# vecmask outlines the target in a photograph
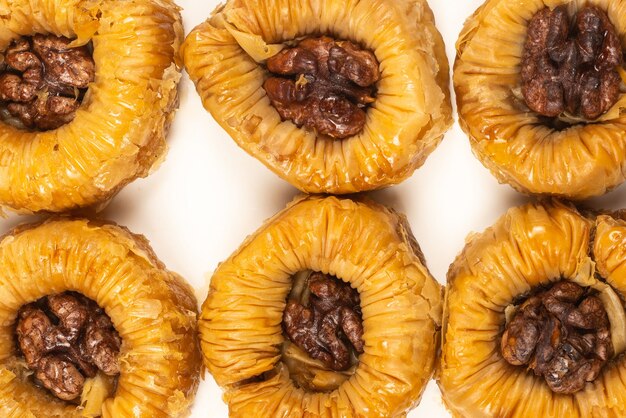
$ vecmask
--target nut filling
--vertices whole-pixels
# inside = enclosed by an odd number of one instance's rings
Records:
[[[72,47],[70,38],[38,34],[31,37],[23,37],[13,41],[4,53],[4,62],[0,68],[0,100],[4,108],[6,119],[14,118],[17,126],[42,131],[56,129],[73,120],[90,83],[95,80],[95,64],[88,46]]]
[[[301,41],[294,47],[285,49],[267,60],[267,69],[275,75],[265,80],[264,87],[271,102],[283,120],[291,120],[299,127],[303,126],[337,139],[343,139],[360,133],[364,127],[366,118],[365,108],[375,100],[375,85],[380,78],[379,65],[373,52],[363,49],[350,41],[336,41],[329,37],[324,36],[317,38],[308,38]]]
[[[308,354],[311,358],[322,361],[326,366],[336,371],[346,370],[351,367],[356,353],[362,353],[364,348],[362,318],[358,291],[354,289],[348,284],[332,276],[317,272],[309,274],[307,281],[296,292],[292,291],[283,315],[283,329],[286,336],[297,346]],[[293,298],[298,293],[298,299]]]
[[[566,111],[576,117],[582,117],[588,120],[596,119],[611,108],[619,99],[621,79],[617,69],[623,62],[623,53],[615,28],[604,11],[595,6],[584,6],[570,22],[567,6],[563,5],[552,10],[546,8],[538,12],[530,21],[521,66],[522,92],[527,105],[530,109],[546,117],[556,117]]]
[[[523,302],[507,325],[501,340],[502,355],[510,364],[518,366],[525,365],[534,371],[536,375],[543,376],[553,393],[571,394],[581,390],[587,382],[591,382],[597,378],[603,366],[613,355],[609,320],[604,306],[593,290],[586,289],[572,282],[560,281],[549,289],[536,294]]]
[[[48,296],[22,307],[19,312],[16,332],[18,344],[29,368],[34,371],[35,382],[44,386],[60,399],[71,401],[81,396],[86,377],[95,377],[99,370],[110,376],[118,375],[120,371],[118,356],[121,344],[121,340],[110,319],[102,309],[93,301],[75,292],[67,292],[60,294]]]

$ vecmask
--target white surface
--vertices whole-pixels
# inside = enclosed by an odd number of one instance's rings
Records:
[[[181,105],[169,139],[170,150],[166,160],[156,173],[146,179],[137,181],[124,189],[100,216],[113,220],[148,238],[158,256],[169,268],[181,274],[194,286],[200,304],[205,299],[208,279],[220,261],[225,259],[268,218],[284,207],[299,192],[274,174],[238,147],[203,108],[192,83],[184,76],[181,89]],[[508,186],[499,184],[472,154],[466,137],[456,123],[438,148],[412,177],[401,185],[371,194],[375,199],[407,214],[414,233],[425,255],[431,273],[443,284],[448,267],[462,248],[468,232],[484,230],[509,208],[529,200]],[[454,45],[464,20],[481,4],[483,0],[431,0],[438,27],[444,37],[450,62],[455,59]],[[227,409],[221,398],[221,392],[208,373],[199,388],[192,418],[227,417]],[[220,1],[214,0],[179,0],[187,32],[206,19]],[[447,417],[437,386],[431,381],[419,406],[409,416]],[[616,208],[626,207],[626,187],[621,187],[608,195],[590,202],[593,207]],[[11,216],[0,221],[0,233],[33,217]]]

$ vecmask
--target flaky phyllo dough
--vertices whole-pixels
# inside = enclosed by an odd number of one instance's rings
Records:
[[[38,33],[60,35],[74,39],[77,46],[93,42],[93,55],[96,66],[96,75],[73,121],[55,130],[31,133],[0,122],[0,205],[21,211],[51,211],[56,212],[106,201],[126,184],[138,177],[144,177],[165,153],[165,136],[177,104],[177,87],[181,70],[175,62],[183,34],[178,7],[170,0],[0,0],[0,50],[4,51],[13,39]]]
[[[269,221],[243,244],[213,275],[208,297],[203,306],[199,326],[205,364],[223,390],[232,417],[387,417],[402,416],[418,402],[433,370],[441,311],[441,288],[431,276],[421,260],[421,253],[403,217],[379,205],[335,198],[311,197],[297,200]],[[328,369],[321,371],[311,366],[312,384],[321,387],[319,391],[308,391],[296,386],[283,359],[295,360],[296,354],[283,352],[285,340],[281,327],[287,297],[292,287],[292,274],[305,270],[325,272],[349,283],[360,292],[365,348],[352,375],[347,379]],[[327,391],[321,389],[332,380],[341,382],[336,389]]]
[[[37,226],[22,227],[5,236],[0,243],[0,416],[17,418],[80,417],[186,417],[198,386],[201,360],[196,333],[196,301],[191,288],[181,277],[167,270],[154,254],[145,239],[114,225],[84,220],[56,219]],[[119,362],[121,371],[113,393],[106,393],[103,388],[86,383],[81,406],[61,401],[49,392],[34,385],[22,357],[16,354],[15,321],[19,308],[44,296],[69,291],[79,292],[98,303],[111,319],[122,340]]]
[[[207,21],[193,30],[183,45],[185,65],[202,99],[204,106],[239,145],[281,177],[305,192],[349,193],[380,188],[401,182],[412,174],[435,148],[452,122],[448,83],[449,69],[442,39],[435,26],[433,15],[425,0],[325,0],[310,2],[299,2],[291,0],[231,0],[218,8]],[[298,127],[288,120],[283,121],[269,100],[263,85],[269,74],[264,64],[267,59],[280,51],[289,42],[302,37],[328,35],[358,43],[374,53],[380,64],[381,78],[377,85],[376,99],[367,110],[365,126],[359,134],[340,140],[317,134],[312,130]]]
[[[555,201],[541,204],[532,204],[512,209],[493,226],[482,233],[470,236],[467,245],[449,270],[443,324],[443,345],[438,381],[445,403],[455,417],[623,417],[626,413],[626,390],[623,377],[626,370],[623,354],[626,344],[626,319],[623,302],[626,291],[626,221],[622,213],[607,215],[582,215],[573,208]],[[511,366],[501,355],[500,342],[510,306],[516,301],[541,287],[560,280],[571,281],[585,288],[592,288],[598,295],[608,315],[614,354],[594,381],[586,383],[582,390],[568,395],[553,393],[543,379],[524,366]]]
[[[614,26],[622,44],[622,50],[626,48],[626,0],[487,0],[467,21],[457,42],[457,58],[454,70],[454,84],[457,97],[460,125],[469,136],[473,152],[500,182],[508,183],[521,192],[547,194],[579,199],[602,194],[624,181],[626,161],[626,117],[624,113],[626,102],[623,85],[617,103],[595,121],[582,121],[569,118],[565,115],[559,118],[572,126],[564,129],[556,129],[546,124],[545,120],[526,106],[521,95],[520,67],[530,19],[541,9],[566,4],[572,14],[585,5],[596,5],[606,13]]]

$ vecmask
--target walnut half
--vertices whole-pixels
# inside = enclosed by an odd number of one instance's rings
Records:
[[[590,382],[597,378],[602,368],[613,355],[613,346],[611,340],[610,325],[606,310],[598,297],[576,284],[568,281],[560,281],[548,289],[528,298],[520,307],[507,325],[501,340],[502,355],[509,364],[520,366],[525,365],[534,371],[536,375],[543,376],[550,389],[556,393],[569,394],[577,392]]]
[[[292,299],[288,300],[283,316],[283,330],[289,339],[313,358],[321,361],[334,370],[340,371],[348,369],[351,365],[351,349],[358,353],[362,353],[364,348],[362,319],[358,292],[349,285],[331,276],[314,271],[308,278],[305,291],[301,295],[300,300]]]
[[[66,292],[61,294],[51,295],[24,306],[19,311],[16,332],[18,345],[30,369],[34,371],[36,380],[59,398],[65,400],[73,400],[80,397],[86,377],[94,377],[99,370],[107,375],[114,376],[119,374],[120,368],[118,359],[121,343],[121,339],[106,313],[93,301],[75,292]]]
[[[338,41],[326,36],[316,38],[307,38],[301,41],[294,47],[285,49],[267,60],[267,69],[274,75],[265,81],[264,88],[273,106],[284,120],[291,120],[297,125],[313,129],[320,133],[334,138],[341,139],[355,135],[362,131],[366,121],[365,108],[375,100],[375,85],[380,78],[379,64],[373,52],[363,49],[350,41]]]
[[[76,112],[89,85],[95,78],[95,64],[88,46],[71,47],[71,40],[64,37],[38,34],[31,37],[23,37],[13,41],[4,54],[4,67],[0,73],[0,99],[10,114],[20,120],[24,127],[42,131],[55,129],[73,120]]]
[[[530,21],[521,66],[522,92],[527,105],[532,110],[544,116],[555,117],[566,111],[574,115],[579,115],[588,120],[596,119],[611,108],[618,101],[621,81],[617,68],[623,64],[623,55],[620,41],[615,28],[604,11],[596,6],[586,6],[581,9],[571,23],[566,4],[552,10],[545,8],[538,12]]]

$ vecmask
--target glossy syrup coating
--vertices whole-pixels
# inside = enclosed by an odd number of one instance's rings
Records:
[[[181,277],[167,270],[154,254],[145,239],[113,224],[83,219],[53,218],[42,223],[19,227],[0,239],[0,350],[0,406],[3,416],[42,418],[83,418],[86,411],[77,398],[71,402],[59,399],[41,386],[46,386],[63,398],[74,398],[83,381],[86,390],[92,374],[119,374],[116,385],[101,398],[96,395],[90,414],[107,418],[138,416],[169,418],[188,416],[200,379],[201,358],[196,331],[197,304],[193,290]],[[40,381],[39,385],[33,383],[33,372]],[[29,363],[39,366],[36,370],[29,369]],[[16,345],[16,331],[20,342]]]
[[[232,417],[258,418],[272,416],[297,417],[307,416],[326,417],[400,417],[416,406],[433,371],[438,342],[441,307],[441,288],[428,272],[403,216],[370,201],[356,201],[331,197],[305,197],[297,199],[247,239],[237,251],[216,270],[198,322],[205,364],[222,389]],[[305,349],[310,344],[311,354],[327,353],[328,366],[304,352],[295,352],[283,321],[292,314],[293,326],[301,319],[303,327],[287,327]],[[340,341],[345,346],[363,350],[348,371],[338,371],[344,351],[328,348]],[[313,270],[310,283],[308,299],[294,296],[294,275]],[[338,338],[339,317],[332,312],[344,311],[341,329],[347,338]],[[358,318],[357,299],[362,316],[362,344],[358,338]],[[319,328],[315,326],[315,308],[320,314]],[[331,329],[324,329],[325,319]]]
[[[474,154],[500,182],[505,183],[524,193],[556,196],[572,200],[581,200],[604,194],[625,180],[626,132],[622,127],[626,121],[626,95],[622,92],[624,72],[622,55],[625,49],[626,0],[570,1],[553,3],[511,0],[487,0],[466,22],[457,40],[454,79],[460,125],[469,138]]]
[[[0,51],[9,51],[4,81],[0,80],[0,94],[5,94],[5,106],[0,106],[0,153],[2,157],[0,181],[0,208],[24,212],[61,212],[105,203],[131,181],[148,175],[155,164],[163,158],[166,148],[165,138],[178,103],[178,85],[181,70],[177,50],[184,37],[179,8],[170,0],[136,0],[125,2],[98,0],[78,3],[74,0],[12,0],[0,19],[0,32],[5,34],[0,41]],[[19,39],[23,36],[32,37],[30,47]],[[45,68],[40,79],[38,59]],[[35,100],[26,101],[33,93],[37,91]],[[94,68],[88,62],[88,55],[92,55]]]
[[[492,227],[481,233],[473,234],[449,269],[444,312],[442,354],[437,380],[445,404],[454,417],[538,417],[558,415],[575,418],[624,416],[626,409],[621,399],[626,389],[621,377],[626,369],[623,353],[626,349],[626,313],[624,309],[626,250],[626,222],[621,214],[582,214],[570,205],[553,199],[509,209]]]
[[[452,111],[449,92],[449,67],[442,38],[436,28],[433,14],[426,0],[323,0],[312,2],[296,2],[292,0],[230,0],[214,11],[211,17],[190,32],[182,47],[185,66],[206,108],[237,144],[279,176],[304,192],[315,193],[345,194],[378,189],[402,182],[423,164],[428,155],[435,149],[452,123]],[[285,19],[285,11],[289,11],[289,19]]]

